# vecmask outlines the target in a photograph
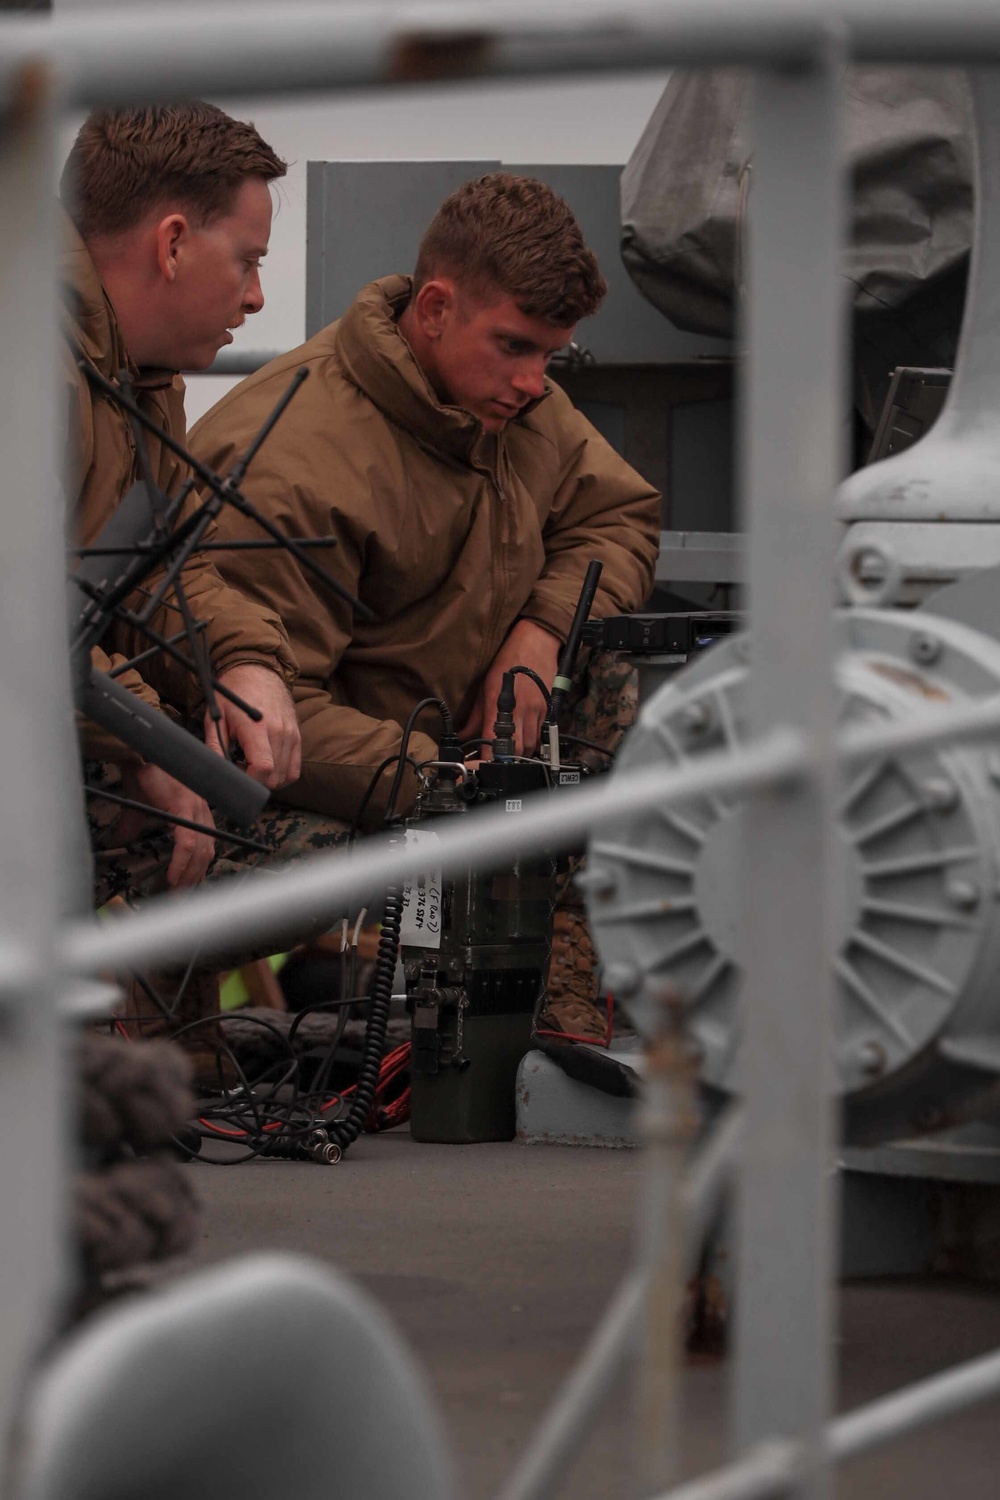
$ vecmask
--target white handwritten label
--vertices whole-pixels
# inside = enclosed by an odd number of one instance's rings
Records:
[[[506,805],[505,810],[509,813],[516,812],[518,813],[522,811],[522,799],[506,799]]]
[[[426,851],[428,863],[424,870],[408,878],[403,885],[403,909],[400,934],[401,945],[439,950],[441,943],[442,897],[442,877],[440,864],[434,860],[440,836],[428,830],[406,829],[406,842],[409,847],[419,846]]]

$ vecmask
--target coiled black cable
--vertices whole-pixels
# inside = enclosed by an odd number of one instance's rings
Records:
[[[370,1008],[363,1049],[360,1073],[348,1113],[344,1119],[330,1122],[326,1127],[330,1139],[345,1150],[355,1141],[364,1128],[375,1097],[383,1055],[392,997],[392,986],[398,954],[403,910],[402,890],[396,884],[386,890],[380,937],[370,991]],[[394,828],[390,840],[390,847],[401,848],[406,835],[401,828]]]

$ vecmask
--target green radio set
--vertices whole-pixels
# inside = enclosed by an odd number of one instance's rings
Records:
[[[433,824],[491,802],[513,818],[527,815],[533,798],[559,786],[579,784],[584,767],[562,764],[558,747],[558,716],[572,680],[583,625],[591,608],[602,566],[594,561],[588,570],[549,700],[541,757],[527,759],[514,754],[515,670],[506,675],[498,698],[492,757],[473,770],[439,761],[421,789],[413,817],[407,822],[407,838],[428,840],[428,871],[405,890],[401,945],[408,1002],[411,1009],[411,1135],[419,1141],[467,1143],[514,1138],[515,1129],[515,1086],[517,1067],[531,1043],[534,1018],[541,1008],[550,953],[558,862],[548,853],[522,858],[511,867],[489,872],[467,869],[442,881],[433,870]]]

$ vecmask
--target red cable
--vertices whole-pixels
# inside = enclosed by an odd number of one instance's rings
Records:
[[[364,1128],[370,1133],[385,1128],[392,1111],[392,1124],[402,1123],[409,1115],[409,1087],[395,1100],[383,1108],[379,1118],[379,1102],[389,1085],[396,1081],[409,1067],[411,1045],[407,1042],[397,1047],[382,1059],[371,1110]],[[197,1122],[215,1138],[247,1139],[250,1132],[240,1129],[226,1129],[200,1116]],[[356,1083],[321,1105],[320,1114],[339,1105],[356,1091]],[[284,1122],[276,1121],[264,1126],[261,1133],[272,1133],[286,1128]],[[406,1101],[405,1112],[395,1118],[404,1097]]]

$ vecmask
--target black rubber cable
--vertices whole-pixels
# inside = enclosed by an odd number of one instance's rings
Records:
[[[355,1141],[364,1128],[375,1097],[383,1056],[391,1003],[393,979],[398,955],[403,908],[402,891],[395,885],[386,890],[381,931],[370,992],[371,1003],[363,1050],[360,1074],[347,1116],[342,1120],[334,1121],[326,1126],[329,1138],[345,1150]],[[391,845],[401,849],[405,836],[403,830],[397,827],[393,831]]]
[[[398,755],[397,769],[386,804],[385,821],[389,821],[394,817],[396,804],[401,787],[404,767],[407,762],[409,743],[417,718],[424,709],[431,707],[437,708],[441,718],[444,734],[451,736],[454,732],[454,722],[450,711],[443,700],[433,697],[426,697],[418,702],[411,711],[404,728]]]

